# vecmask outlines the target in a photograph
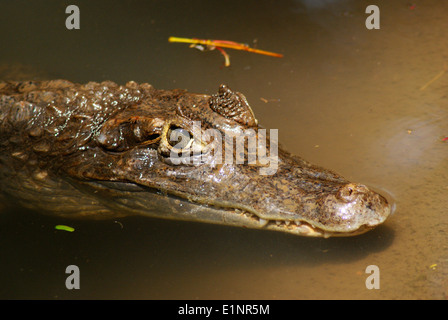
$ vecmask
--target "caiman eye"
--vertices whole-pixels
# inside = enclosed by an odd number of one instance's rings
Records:
[[[170,145],[171,146],[177,149],[183,149],[191,147],[192,144],[194,140],[190,132],[180,127],[175,126],[173,125],[168,129],[167,134],[167,140]]]

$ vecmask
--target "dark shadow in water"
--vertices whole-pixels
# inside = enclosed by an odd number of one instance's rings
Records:
[[[254,230],[205,225],[192,223],[185,223],[175,227],[182,228],[182,230],[176,230],[176,242],[165,240],[175,248],[177,240],[184,247],[190,247],[192,252],[202,257],[203,251],[207,251],[208,261],[219,261],[233,268],[238,266],[243,268],[248,265],[262,264],[265,266],[272,265],[314,266],[323,263],[347,263],[361,259],[372,253],[383,251],[393,243],[394,231],[387,226],[382,226],[365,234],[353,237],[343,237],[326,239],[302,237],[270,231]],[[184,263],[188,263],[189,257]],[[193,248],[202,248],[197,250]]]
[[[129,293],[124,294],[120,288],[145,287],[145,297],[156,298],[161,287],[165,289],[164,297],[170,296],[170,285],[174,297],[177,287],[172,281],[217,273],[225,274],[237,270],[261,269],[279,266],[317,266],[323,263],[348,263],[385,249],[393,242],[394,232],[390,227],[383,226],[358,237],[321,239],[299,237],[275,232],[250,230],[197,223],[170,221],[140,217],[103,221],[90,221],[70,220],[47,216],[25,210],[16,210],[0,214],[0,259],[2,263],[0,278],[0,299],[29,298],[128,298]],[[76,264],[82,271],[82,290],[66,290],[65,285],[65,267]],[[58,231],[53,228],[57,223],[76,227],[74,232]],[[133,298],[140,296],[134,292]]]

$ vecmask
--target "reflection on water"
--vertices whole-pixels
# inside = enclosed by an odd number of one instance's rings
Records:
[[[311,1],[229,1],[223,6],[213,1],[165,2],[139,1],[110,5],[99,1],[81,4],[81,31],[64,30],[64,2],[46,1],[45,16],[32,14],[39,4],[1,3],[2,45],[0,64],[21,63],[54,78],[65,78],[77,82],[111,80],[122,83],[131,80],[151,83],[158,88],[187,88],[191,91],[213,93],[221,82],[245,94],[261,124],[268,128],[279,128],[280,140],[286,148],[312,162],[335,170],[351,180],[370,185],[391,195],[396,204],[396,212],[385,225],[356,238],[310,239],[275,233],[183,222],[163,221],[137,217],[113,222],[69,221],[18,210],[8,211],[0,216],[1,256],[0,297],[5,298],[265,298],[270,299],[357,298],[389,299],[394,298],[446,298],[448,207],[448,145],[441,140],[446,135],[448,74],[439,78],[423,90],[421,88],[443,70],[448,58],[448,45],[445,34],[448,3],[437,1],[417,1],[411,6],[405,1],[381,2],[381,29],[369,31],[364,27],[366,1],[320,1],[321,8],[309,8]],[[231,50],[231,68],[221,68],[222,58],[215,52],[205,53],[166,42],[169,36],[226,39],[254,44],[264,49],[284,53],[283,60]],[[79,265],[82,274],[81,289],[75,292],[64,289],[65,267],[70,264]],[[367,290],[365,268],[377,264],[381,272],[380,290]],[[72,233],[54,231],[55,224],[73,225],[77,230]]]

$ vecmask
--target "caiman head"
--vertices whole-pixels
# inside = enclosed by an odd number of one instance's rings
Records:
[[[170,219],[179,219],[286,232],[298,235],[327,237],[332,236],[348,236],[362,233],[384,222],[391,210],[386,199],[364,185],[349,182],[339,175],[330,171],[310,164],[299,157],[293,156],[278,146],[276,131],[261,128],[244,96],[222,85],[214,96],[178,91],[156,96],[121,110],[102,123],[94,133],[92,139],[82,152],[78,152],[65,159],[64,171],[78,187],[103,199],[103,203],[114,210]]]

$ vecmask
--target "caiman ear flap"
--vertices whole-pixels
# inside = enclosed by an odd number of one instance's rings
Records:
[[[210,99],[210,108],[214,111],[226,118],[231,119],[241,124],[248,126],[256,126],[258,122],[255,117],[253,112],[248,103],[244,95],[238,92],[233,91],[225,85],[223,83],[219,88],[218,94],[212,95]]]

